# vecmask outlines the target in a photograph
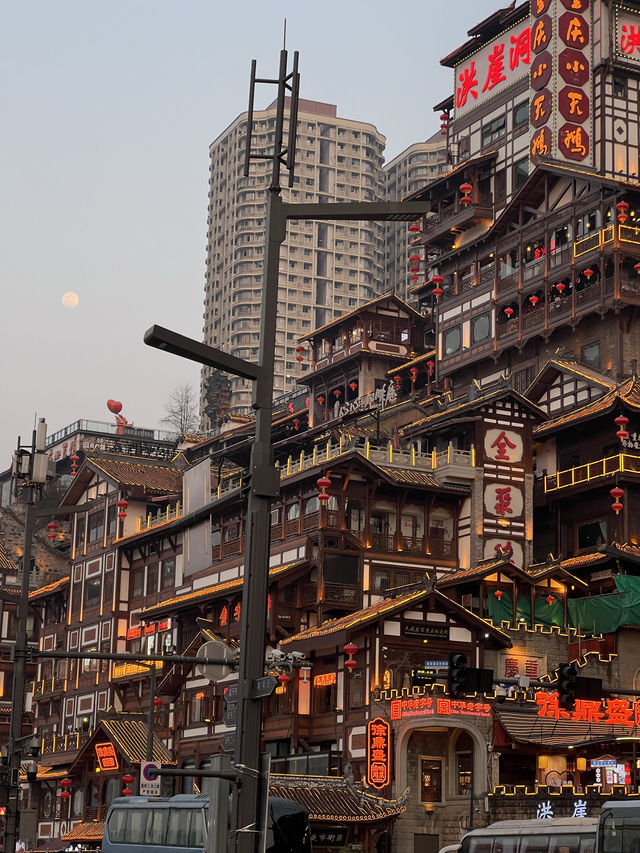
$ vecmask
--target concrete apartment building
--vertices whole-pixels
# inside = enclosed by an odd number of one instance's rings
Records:
[[[203,341],[242,358],[257,359],[262,292],[267,188],[271,177],[271,161],[252,160],[248,178],[243,175],[248,114],[243,113],[211,144]],[[313,222],[291,222],[281,252],[274,392],[277,396],[294,389],[296,379],[309,370],[309,359],[297,360],[297,338],[376,297],[384,277],[384,227],[381,223]],[[336,106],[302,99],[299,104],[295,185],[288,189],[286,168],[282,178],[284,200],[301,202],[378,201],[387,197],[383,157],[385,138],[372,124],[338,117]],[[276,102],[264,110],[254,112],[252,152],[265,154],[272,150],[275,132]],[[250,382],[236,377],[232,381],[232,411],[248,414],[251,402]],[[203,368],[203,390],[211,372]],[[212,426],[205,417],[202,424],[205,429]]]

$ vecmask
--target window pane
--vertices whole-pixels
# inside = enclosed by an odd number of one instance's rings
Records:
[[[460,349],[461,343],[461,332],[459,327],[449,330],[445,335],[445,354],[451,354]]]
[[[440,761],[431,759],[421,759],[421,802],[440,802],[442,798],[441,793],[442,770]]]
[[[127,842],[133,844],[144,844],[145,832],[145,827],[147,816],[147,811],[140,809],[129,809],[127,825]]]
[[[158,846],[164,845],[164,841],[166,833],[169,813],[169,809],[154,809],[149,811],[145,834],[145,843]]]
[[[122,808],[118,808],[113,810],[109,818],[108,827],[108,832],[110,840],[114,843],[124,843],[126,836],[126,825],[127,809]]]
[[[488,313],[476,318],[473,322],[473,341],[476,342],[483,340],[489,337],[490,329],[490,321]]]

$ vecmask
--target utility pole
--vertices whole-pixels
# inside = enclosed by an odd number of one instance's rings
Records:
[[[33,537],[36,513],[34,503],[40,496],[42,487],[47,480],[48,459],[45,453],[46,421],[42,418],[33,432],[30,450],[21,446],[19,437],[12,470],[17,495],[20,481],[26,500],[22,564],[21,589],[17,613],[17,631],[15,640],[11,716],[9,736],[7,747],[8,757],[8,798],[5,815],[4,853],[14,853],[19,830],[18,812],[19,774],[21,759],[21,750],[20,746],[24,708],[25,678],[28,644],[27,639],[29,586]]]

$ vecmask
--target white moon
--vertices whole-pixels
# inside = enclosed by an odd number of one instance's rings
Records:
[[[78,295],[74,292],[65,292],[61,299],[63,305],[68,308],[75,308],[79,303],[79,299]]]

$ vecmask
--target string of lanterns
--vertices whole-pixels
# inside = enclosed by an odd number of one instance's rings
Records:
[[[460,199],[460,203],[465,207],[472,203],[471,194],[473,188],[471,184],[467,182],[461,184],[459,188],[460,192],[463,194]]]
[[[616,486],[610,490],[610,496],[613,498],[614,502],[611,506],[611,509],[615,511],[617,516],[623,508],[623,503],[622,505],[621,499],[624,495],[624,491],[620,486]]]
[[[345,645],[343,649],[344,653],[349,656],[344,663],[345,668],[349,671],[353,671],[353,669],[357,666],[357,662],[354,658],[354,655],[359,651],[358,646],[351,642]]]
[[[331,481],[328,477],[324,476],[317,479],[317,485],[321,492],[318,495],[318,499],[323,505],[330,499],[330,495],[325,491],[331,486]]]

